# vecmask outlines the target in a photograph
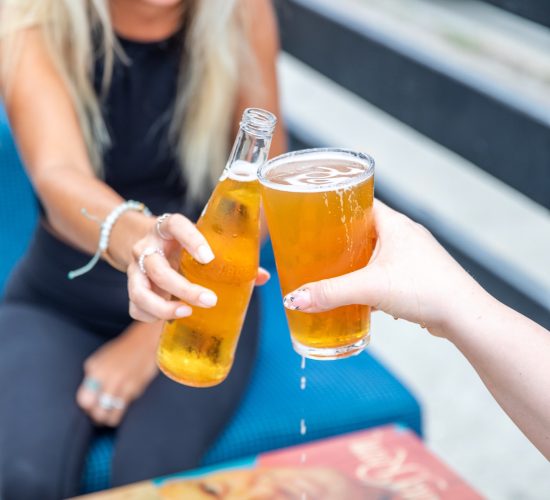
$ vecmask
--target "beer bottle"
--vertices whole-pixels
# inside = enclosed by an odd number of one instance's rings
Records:
[[[209,309],[196,307],[190,317],[167,321],[164,326],[158,349],[157,357],[159,368],[170,378],[185,385],[197,387],[207,387],[219,384],[227,377],[232,365],[236,348],[257,275],[259,260],[260,230],[260,189],[256,171],[267,159],[276,119],[274,115],[261,109],[249,108],[244,112],[239,131],[224,171],[196,226],[206,238],[216,257],[211,263],[204,265],[194,260],[187,251],[182,250],[179,267],[180,273],[191,282],[199,284],[215,292],[218,298],[217,306]]]

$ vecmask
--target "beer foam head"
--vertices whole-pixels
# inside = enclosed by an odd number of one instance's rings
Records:
[[[284,155],[270,162],[260,170],[260,181],[265,185],[272,188],[287,191],[301,192],[338,190],[348,188],[372,176],[374,163],[370,157],[366,157],[369,161],[364,161],[362,157],[353,157],[361,154],[335,150],[307,150],[305,151]]]
[[[300,187],[306,187],[311,186],[332,188],[342,184],[350,183],[349,181],[361,175],[365,170],[354,164],[344,164],[334,160],[321,163],[307,161],[287,164],[276,171],[267,174],[267,178],[273,183],[289,186]]]

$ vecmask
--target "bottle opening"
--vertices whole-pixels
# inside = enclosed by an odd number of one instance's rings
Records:
[[[277,119],[275,115],[265,110],[258,108],[247,108],[243,114],[242,120],[240,125],[242,129],[248,133],[256,135],[271,135],[273,132],[277,122]]]

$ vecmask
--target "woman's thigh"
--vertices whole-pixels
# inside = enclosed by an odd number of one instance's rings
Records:
[[[117,486],[141,480],[177,472],[198,466],[202,458],[232,416],[246,387],[255,358],[258,330],[258,308],[255,298],[244,325],[232,372],[226,380],[217,387],[199,389],[177,384],[161,374],[151,384],[142,397],[132,404],[118,430],[113,465],[113,485]]]
[[[2,401],[0,405],[0,498],[19,499],[54,499],[77,494],[83,460],[89,443],[92,430],[91,422],[76,405],[75,394],[83,375],[83,362],[100,344],[101,340],[55,312],[28,305],[10,302],[0,305],[0,393]]]

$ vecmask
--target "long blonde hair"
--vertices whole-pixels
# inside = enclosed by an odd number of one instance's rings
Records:
[[[182,63],[187,67],[181,72],[177,98],[170,131],[188,188],[188,193],[192,199],[202,198],[219,175],[227,155],[238,85],[238,77],[244,61],[250,54],[245,42],[245,20],[239,0],[186,0],[187,31]],[[39,28],[54,62],[70,93],[88,149],[90,159],[97,174],[102,175],[102,154],[109,145],[109,136],[101,113],[100,99],[93,86],[94,61],[100,56],[104,61],[103,91],[108,90],[116,57],[124,61],[124,55],[117,43],[111,21],[108,0],[0,0],[2,11],[0,18],[0,35],[2,42],[2,59],[4,90],[10,86],[6,79],[16,61],[18,33],[27,28]],[[99,40],[100,54],[96,53]]]

